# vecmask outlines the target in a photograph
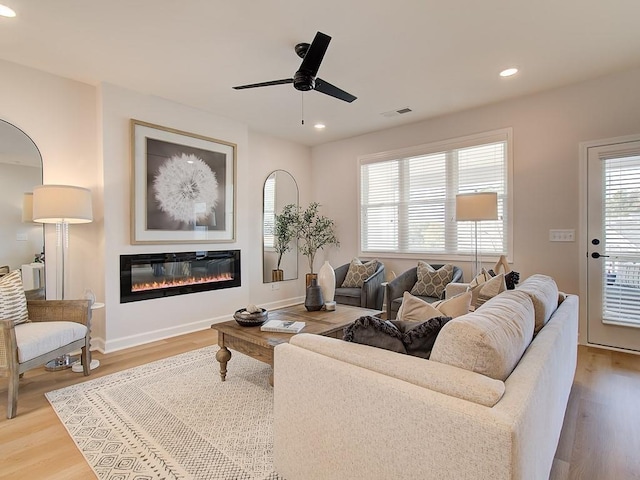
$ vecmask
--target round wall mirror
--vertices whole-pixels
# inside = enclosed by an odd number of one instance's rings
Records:
[[[0,271],[7,270],[21,269],[25,291],[37,290],[44,294],[44,266],[41,255],[44,250],[44,233],[42,224],[32,222],[31,202],[33,187],[42,184],[42,157],[37,147],[31,138],[19,128],[3,120],[0,120]]]
[[[263,283],[269,283],[277,281],[298,279],[298,262],[297,239],[286,242],[286,251],[282,252],[283,248],[278,247],[282,244],[277,237],[275,228],[277,215],[281,214],[285,206],[293,204],[297,209],[298,203],[298,189],[296,181],[289,172],[282,170],[276,170],[269,175],[265,181],[263,195]]]

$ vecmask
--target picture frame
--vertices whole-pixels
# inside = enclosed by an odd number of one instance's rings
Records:
[[[235,211],[236,160],[237,144],[131,119],[131,244],[223,243],[235,241],[236,220]]]

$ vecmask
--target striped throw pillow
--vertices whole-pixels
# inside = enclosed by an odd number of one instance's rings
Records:
[[[20,270],[16,270],[0,278],[0,318],[12,320],[16,325],[28,321],[27,303],[21,278]]]

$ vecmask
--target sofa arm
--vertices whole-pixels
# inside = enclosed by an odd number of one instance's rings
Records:
[[[334,269],[335,280],[336,280],[335,284],[336,288],[340,288],[342,285],[345,279],[348,272],[348,269],[350,264],[344,264]]]
[[[428,479],[451,478],[466,480],[485,478],[501,480],[511,479],[511,432],[508,420],[487,407],[436,392],[423,387],[290,344],[282,344],[275,348],[274,392],[274,463],[276,471],[286,479],[321,480],[343,478],[352,480],[389,479]],[[384,454],[384,445],[397,445],[392,454]],[[383,448],[377,439],[385,438]]]
[[[385,280],[385,266],[380,262],[376,271],[369,278],[364,281],[361,293],[361,306],[372,309],[381,310],[384,298],[382,288],[382,284]]]

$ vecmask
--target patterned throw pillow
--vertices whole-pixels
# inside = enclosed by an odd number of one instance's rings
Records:
[[[469,290],[472,294],[471,304],[476,310],[487,301],[490,299],[507,290],[504,275],[502,273],[490,279],[473,287],[469,286]]]
[[[436,270],[427,263],[419,260],[417,268],[417,281],[410,293],[414,295],[441,298],[445,290],[446,285],[452,281],[453,277],[453,265],[449,264],[443,265],[440,269]]]
[[[378,264],[378,260],[372,260],[364,264],[359,259],[355,258],[351,261],[346,277],[341,286],[344,288],[361,288],[366,280],[377,271]]]
[[[0,318],[12,320],[16,325],[28,321],[27,303],[21,278],[20,270],[16,270],[0,278]]]

